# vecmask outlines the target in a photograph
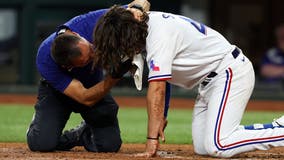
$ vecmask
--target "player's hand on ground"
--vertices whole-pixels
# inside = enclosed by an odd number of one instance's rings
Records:
[[[142,7],[145,12],[148,12],[150,9],[150,3],[146,0],[135,0],[128,5],[130,7],[134,5],[138,5]]]
[[[148,158],[157,156],[157,152],[159,145],[159,140],[148,139],[146,145],[146,151],[143,153],[139,153],[134,156],[136,157],[143,157]]]
[[[162,120],[159,130],[159,139],[163,142],[167,141],[166,140],[164,132],[165,128],[167,127],[168,121],[166,118],[166,117]]]

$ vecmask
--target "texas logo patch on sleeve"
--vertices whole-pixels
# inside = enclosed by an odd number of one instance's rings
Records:
[[[160,71],[160,69],[158,65],[155,65],[154,60],[151,60],[150,63],[150,69],[153,71]]]

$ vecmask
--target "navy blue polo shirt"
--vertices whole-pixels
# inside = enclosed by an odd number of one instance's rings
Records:
[[[70,71],[65,70],[55,63],[51,56],[51,45],[53,41],[56,36],[56,32],[52,34],[42,42],[38,50],[36,61],[37,68],[41,76],[54,88],[59,91],[64,92],[64,91],[74,78],[80,81],[84,86],[84,87],[89,88],[101,81],[103,78],[103,71],[100,69],[96,69],[92,70],[92,63],[91,63],[84,67],[80,68],[74,68]],[[71,30],[79,34],[92,44],[93,39],[92,34],[96,23],[103,14],[108,10],[103,9],[101,10],[94,11],[81,15],[77,16],[65,23],[64,26],[68,27]]]
[[[265,55],[262,60],[262,65],[270,64],[278,66],[280,66],[284,67],[284,52],[278,48],[273,48],[269,50]],[[279,76],[281,77],[270,78],[266,80],[270,81],[268,80],[272,81],[279,80],[283,78],[283,76]]]

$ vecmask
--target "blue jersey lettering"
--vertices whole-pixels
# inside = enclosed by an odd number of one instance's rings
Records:
[[[190,23],[201,33],[205,35],[206,35],[207,31],[206,30],[206,26],[203,24],[197,22],[189,18],[180,16],[180,18]]]

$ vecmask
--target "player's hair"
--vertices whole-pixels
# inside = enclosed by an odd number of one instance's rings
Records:
[[[72,66],[72,59],[73,61],[75,57],[76,58],[81,55],[81,52],[79,48],[77,45],[80,40],[81,39],[77,36],[70,34],[60,34],[62,35],[58,35],[54,40],[52,44],[51,51],[51,55],[54,60],[58,65],[65,66]]]
[[[109,11],[103,16],[98,21],[93,33],[93,35],[96,57],[95,55],[94,63],[103,67],[109,72],[111,69],[115,69],[119,64],[123,58],[127,57],[132,59],[134,55],[144,50],[146,45],[146,38],[148,34],[148,27],[147,22],[149,18],[146,12],[143,15],[140,21],[134,18],[134,16],[132,12],[126,9],[116,5],[111,7]]]

